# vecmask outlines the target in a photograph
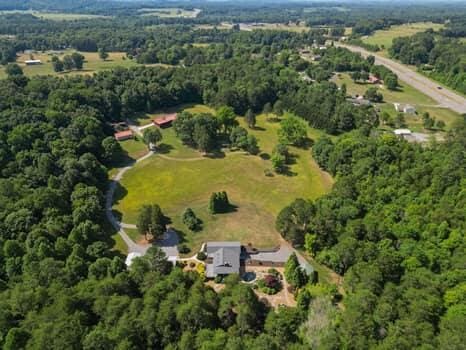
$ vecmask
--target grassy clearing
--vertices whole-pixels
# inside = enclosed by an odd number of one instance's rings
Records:
[[[256,24],[248,23],[240,23],[240,30],[246,31],[261,30],[278,30],[294,32],[300,33],[307,31],[311,28],[307,26],[302,22],[298,24],[294,23],[290,24],[274,23],[254,23]],[[204,24],[195,26],[200,29],[213,29],[228,30],[233,28],[233,24],[228,22],[223,22],[219,25],[208,25]]]
[[[133,139],[125,140],[119,142],[124,152],[124,153],[119,162],[112,167],[108,169],[108,178],[112,178],[117,172],[119,168],[123,167],[133,162],[139,158],[145,155],[148,151],[148,149],[146,145],[138,135]]]
[[[126,54],[123,52],[109,52],[109,57],[104,61],[100,59],[98,53],[80,52],[85,58],[84,68],[79,71],[62,72],[58,73],[54,72],[51,61],[53,54],[49,51],[32,54],[33,59],[38,59],[42,61],[41,65],[26,66],[25,61],[31,59],[31,55],[27,54],[20,54],[16,62],[21,66],[26,76],[43,75],[54,75],[58,76],[92,74],[97,71],[119,67],[129,68],[138,65],[136,61],[126,58]],[[66,55],[68,55],[76,51],[70,50],[66,50],[55,53],[61,60]],[[0,78],[5,78],[6,74],[3,67],[0,71]]]
[[[151,123],[153,119],[158,117],[164,114],[173,113],[178,113],[182,111],[187,111],[191,113],[208,113],[215,114],[215,110],[205,105],[199,104],[183,104],[178,106],[160,109],[155,111],[152,113],[143,114],[135,116],[132,120],[136,125],[141,126],[147,125]]]
[[[139,10],[141,16],[155,16],[163,18],[194,18],[198,16],[201,11],[200,9],[195,9],[189,10],[178,8],[144,8]]]
[[[179,230],[185,241],[193,251],[199,249],[202,242],[209,240],[229,240],[236,239],[246,244],[251,243],[259,247],[268,247],[278,245],[280,238],[274,227],[275,217],[282,208],[298,197],[309,198],[316,198],[328,192],[332,185],[332,179],[320,170],[311,157],[310,150],[291,148],[291,152],[295,155],[296,161],[290,168],[290,175],[276,175],[268,178],[264,172],[272,167],[268,156],[277,142],[276,132],[280,124],[266,121],[265,115],[258,118],[258,128],[251,131],[259,140],[263,157],[248,155],[241,152],[228,152],[217,158],[211,158],[188,160],[184,158],[187,152],[194,152],[197,158],[201,155],[173,140],[174,135],[168,130],[164,130],[164,142],[172,146],[165,155],[180,159],[170,160],[155,156],[140,163],[126,173],[116,194],[114,209],[121,214],[124,222],[135,223],[140,206],[145,203],[158,203],[172,220],[174,228]],[[212,216],[206,209],[211,192],[226,190],[236,209],[230,213]],[[196,233],[189,232],[181,222],[181,216],[186,207],[191,207],[204,222],[203,231]],[[309,136],[317,138],[322,133],[309,129]],[[241,117],[240,122],[245,125]]]
[[[145,155],[148,151],[148,150],[147,146],[139,136],[137,136],[133,139],[125,140],[119,142],[127,156],[135,160]]]
[[[383,87],[379,90],[383,94],[385,102],[392,103],[396,102],[403,103],[408,103],[414,105],[436,105],[437,103],[433,99],[401,81],[399,81],[400,86],[398,90],[394,91],[389,90]],[[353,82],[348,73],[339,73],[331,79],[338,85],[346,84],[347,90],[349,94],[354,94],[363,95],[369,87],[373,86],[372,84],[358,83]]]
[[[446,124],[448,130],[460,116],[460,115],[448,109],[436,107],[437,103],[427,96],[407,84],[400,82],[400,89],[397,91],[391,91],[385,88],[381,88],[380,91],[384,97],[384,103],[378,105],[381,110],[389,113],[390,115],[395,116],[396,112],[393,105],[394,102],[410,104],[416,107],[417,115],[405,115],[407,124],[413,131],[426,132],[422,126],[422,113],[427,112],[438,120],[443,120]],[[354,83],[348,74],[344,73],[339,73],[332,78],[334,82],[339,85],[346,84],[348,94],[355,95],[363,95],[368,88],[372,86],[371,84],[366,84]]]
[[[444,25],[436,23],[428,22],[419,22],[415,23],[391,26],[389,30],[377,30],[371,35],[364,38],[363,39],[364,42],[369,44],[383,46],[385,50],[391,47],[393,39],[399,37],[404,37],[413,35],[431,28],[435,30],[438,30],[444,27]]]
[[[38,18],[47,20],[60,21],[67,21],[82,20],[100,18],[111,18],[108,16],[97,15],[87,14],[68,13],[52,12],[46,12],[27,10],[24,11],[20,10],[14,10],[10,11],[0,11],[0,15],[5,14],[12,14],[16,13],[21,14],[30,14]]]

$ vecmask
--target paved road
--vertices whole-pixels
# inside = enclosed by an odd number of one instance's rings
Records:
[[[417,89],[438,102],[441,107],[449,108],[454,111],[461,114],[466,113],[466,98],[446,88],[438,89],[439,84],[432,81],[426,77],[416,72],[404,65],[382,56],[372,52],[370,52],[360,47],[336,43],[337,46],[344,47],[354,52],[358,52],[364,57],[371,55],[375,57],[375,63],[378,64],[383,65],[392,70],[399,78],[401,80]]]

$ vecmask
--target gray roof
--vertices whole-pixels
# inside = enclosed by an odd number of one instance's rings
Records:
[[[208,263],[206,267],[206,277],[214,277],[218,275],[224,275],[234,273],[239,273],[240,265],[240,261],[241,247],[240,242],[207,242],[206,245],[206,252],[209,258],[212,258],[212,264]]]

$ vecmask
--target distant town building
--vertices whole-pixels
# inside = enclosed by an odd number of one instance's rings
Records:
[[[410,114],[415,114],[416,110],[414,106],[407,104],[394,103],[394,107],[397,112],[400,112]]]
[[[42,64],[41,60],[25,60],[25,64],[29,66],[32,65],[38,65]]]
[[[175,113],[171,113],[173,114],[166,114],[157,118],[153,120],[154,125],[155,125],[161,128],[165,128],[171,126],[174,120],[176,120],[177,114]]]
[[[114,134],[114,136],[117,141],[121,141],[133,138],[133,132],[130,130],[124,130],[126,131],[121,131]]]
[[[367,98],[366,100],[363,96],[359,95],[359,96],[352,97],[347,99],[347,101],[352,103],[353,105],[358,106],[364,106],[371,105],[371,103]]]

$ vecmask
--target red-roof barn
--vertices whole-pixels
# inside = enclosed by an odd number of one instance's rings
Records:
[[[121,141],[133,138],[133,132],[130,130],[126,130],[124,131],[118,132],[114,134],[114,136],[117,141]]]
[[[166,114],[157,118],[153,120],[154,125],[159,126],[157,127],[163,128],[171,126],[174,120],[176,120],[177,114],[175,113],[171,113],[173,114]]]

